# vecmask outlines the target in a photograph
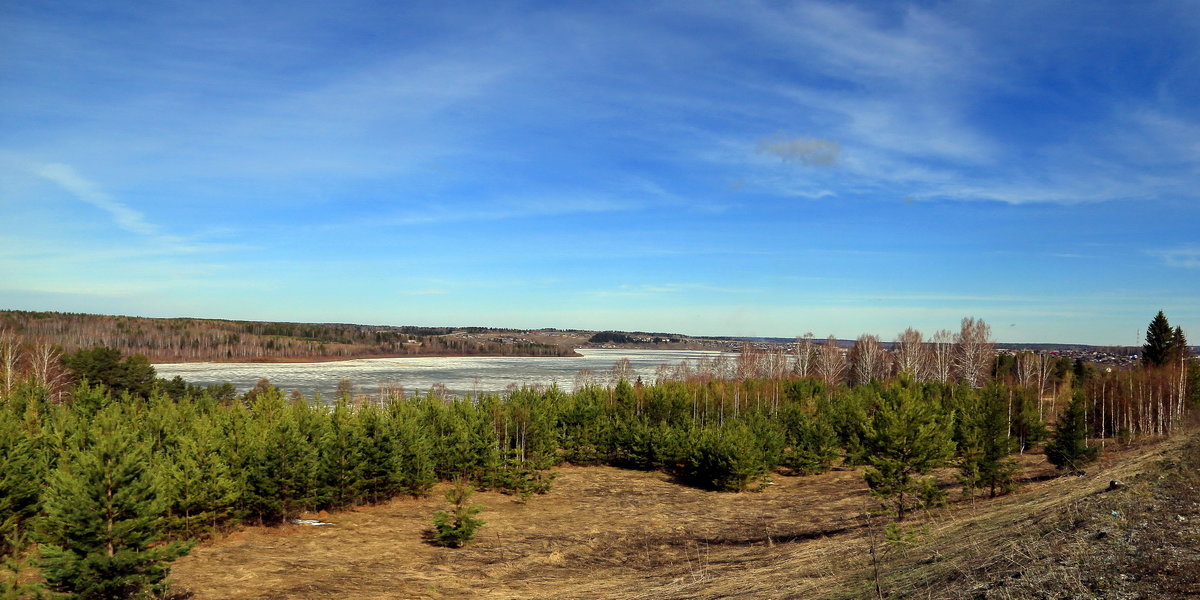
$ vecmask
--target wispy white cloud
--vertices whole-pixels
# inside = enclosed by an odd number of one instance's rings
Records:
[[[724,294],[754,294],[761,293],[761,290],[754,288],[741,288],[722,286],[716,286],[699,283],[661,283],[659,284],[640,284],[636,285],[624,284],[614,289],[593,291],[590,295],[601,298],[608,297],[642,297],[680,294],[694,292]]]
[[[1200,268],[1200,247],[1189,246],[1172,249],[1154,251],[1150,253],[1159,257],[1166,266],[1191,269]]]
[[[1047,58],[1030,56],[1022,43],[988,30],[988,17],[912,6],[901,9],[869,11],[844,4],[800,2],[783,9],[762,6],[726,15],[781,56],[822,77],[783,78],[746,73],[743,88],[758,91],[746,100],[746,110],[773,116],[781,106],[790,106],[794,116],[778,117],[803,124],[815,139],[838,139],[837,173],[824,175],[807,170],[788,173],[777,166],[753,161],[752,154],[764,154],[763,144],[729,138],[742,152],[711,152],[707,159],[752,172],[744,178],[749,187],[786,195],[811,196],[812,189],[830,189],[837,193],[879,193],[900,188],[906,197],[951,200],[1060,204],[1161,198],[1190,193],[1200,186],[1200,123],[1190,116],[1188,103],[1164,101],[1166,94],[1131,104],[1128,95],[1098,95],[1088,101],[1087,112],[1049,125],[1018,140],[995,116],[981,114],[981,107],[1010,96],[1020,102],[1064,102],[1038,86],[1036,73],[1027,70]],[[1026,18],[1047,19],[1047,15],[1029,14]]]
[[[129,232],[147,236],[157,234],[159,228],[146,221],[142,213],[116,200],[94,183],[78,174],[71,166],[57,163],[42,165],[35,171],[37,175],[56,184],[73,195],[79,200],[108,212],[119,227]]]
[[[534,197],[516,200],[501,200],[492,202],[463,205],[427,205],[389,214],[376,215],[363,219],[355,219],[329,227],[341,228],[347,226],[360,227],[365,225],[382,226],[404,226],[497,221],[543,217],[637,211],[643,206],[639,201],[592,197],[564,197],[542,198]]]

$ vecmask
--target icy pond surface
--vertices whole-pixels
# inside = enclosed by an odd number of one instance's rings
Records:
[[[264,377],[283,390],[298,390],[307,395],[319,392],[324,398],[332,397],[340,380],[350,380],[358,393],[377,393],[382,386],[403,388],[407,393],[424,392],[437,383],[444,385],[452,392],[459,395],[503,391],[511,385],[556,385],[565,392],[573,390],[579,370],[589,369],[600,375],[621,359],[629,359],[635,373],[648,383],[654,381],[656,368],[664,364],[673,366],[685,361],[693,363],[722,356],[721,352],[606,349],[579,349],[580,357],[435,357],[360,359],[334,362],[304,363],[178,363],[154,365],[158,376],[169,379],[178,376],[191,383],[202,385],[232,383],[240,392],[252,388],[259,379]]]

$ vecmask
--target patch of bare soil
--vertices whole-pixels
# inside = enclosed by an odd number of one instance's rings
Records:
[[[859,471],[847,470],[806,477],[776,477],[763,491],[737,494],[708,492],[679,485],[662,473],[629,471],[606,467],[563,467],[551,492],[522,505],[509,496],[489,492],[475,494],[487,522],[472,545],[462,549],[437,548],[424,541],[434,511],[447,507],[439,490],[423,499],[405,499],[321,517],[335,525],[249,528],[199,546],[175,564],[171,575],[176,588],[192,592],[196,600],[314,598],[801,598],[883,596],[986,597],[1041,597],[991,594],[990,574],[1012,579],[1006,562],[997,571],[998,551],[1016,548],[1025,537],[1056,527],[1062,508],[1095,495],[1113,479],[1129,480],[1162,458],[1167,444],[1107,454],[1104,463],[1084,477],[1055,477],[1041,454],[1021,456],[1025,484],[1019,493],[993,500],[962,500],[954,489],[950,509],[917,514],[905,522],[902,539],[884,540],[885,517],[866,517],[879,504],[870,498]],[[938,474],[948,486],[953,480],[952,470]],[[1110,543],[1124,534],[1110,533]]]

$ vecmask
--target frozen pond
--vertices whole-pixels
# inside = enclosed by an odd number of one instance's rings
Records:
[[[457,395],[503,391],[511,385],[556,385],[567,392],[573,390],[577,373],[587,368],[598,374],[611,369],[622,357],[630,361],[636,375],[648,383],[655,381],[655,371],[661,364],[674,365],[719,357],[723,353],[712,351],[667,351],[611,349],[580,349],[581,357],[435,357],[360,359],[344,361],[313,363],[182,363],[153,365],[159,377],[169,379],[178,376],[193,384],[206,385],[230,382],[241,391],[249,390],[261,378],[267,378],[276,386],[286,390],[298,390],[307,395],[319,392],[326,398],[332,397],[340,380],[350,380],[359,393],[376,393],[381,386],[401,387],[408,393],[428,391],[434,384],[442,384]]]

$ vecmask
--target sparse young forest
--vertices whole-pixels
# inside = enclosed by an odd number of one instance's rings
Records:
[[[940,331],[931,342],[909,329],[891,351],[867,335],[849,353],[832,341],[800,344],[793,355],[747,349],[735,360],[721,358],[660,369],[654,383],[630,382],[627,365],[617,364],[607,378],[593,377],[573,393],[550,389],[519,389],[503,395],[448,397],[435,390],[419,396],[310,398],[287,394],[264,381],[244,395],[155,379],[146,359],[107,348],[81,349],[44,365],[39,344],[10,333],[0,340],[0,553],[16,571],[28,564],[39,569],[44,583],[8,578],[13,597],[32,597],[38,584],[73,597],[126,597],[162,591],[170,563],[196,541],[246,523],[274,525],[317,510],[333,510],[429,492],[437,481],[508,492],[524,501],[550,489],[556,464],[605,465],[673,473],[681,483],[717,491],[755,490],[771,476],[804,476],[837,467],[864,467],[864,481],[894,517],[943,502],[948,492],[928,476],[935,467],[957,466],[964,494],[1000,495],[1014,487],[1011,455],[1051,439],[1067,470],[1078,470],[1093,454],[1086,438],[1169,435],[1195,405],[1197,369],[1184,344],[1173,342],[1162,363],[1100,374],[1078,364],[1057,365],[1032,352],[998,360],[985,322],[966,318],[958,335]],[[456,512],[440,515],[434,539],[451,547],[466,542],[478,524],[463,492],[452,499]]]

